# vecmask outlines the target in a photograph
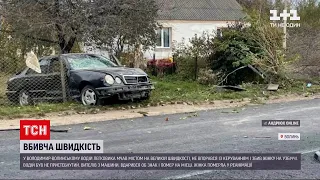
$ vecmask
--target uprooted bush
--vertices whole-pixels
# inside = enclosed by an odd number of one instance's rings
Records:
[[[222,30],[222,36],[214,38],[212,45],[213,52],[209,57],[209,61],[214,72],[222,70],[224,79],[228,74],[229,76],[225,79],[228,84],[240,84],[244,82],[249,82],[256,81],[261,82],[260,75],[250,68],[240,68],[250,65],[264,74],[265,80],[274,82],[282,81],[285,61],[282,48],[282,34],[279,29],[271,27],[270,24],[262,19],[256,19],[255,16],[251,16],[250,26],[246,26],[244,22],[237,22]],[[241,69],[238,71],[234,70]]]
[[[214,72],[220,71],[224,72],[220,78],[223,78],[236,69],[253,63],[253,60],[257,57],[261,56],[263,52],[259,47],[257,43],[253,41],[253,39],[250,35],[250,29],[243,26],[241,23],[230,26],[222,31],[223,36],[214,38],[212,45],[213,53],[209,56],[209,60],[211,67]],[[251,81],[256,74],[254,72],[247,70],[241,70],[229,75],[225,83],[230,84],[239,84],[246,80]]]
[[[231,24],[226,28],[222,29],[222,34],[215,34],[215,31],[211,34],[205,31],[202,36],[196,36],[190,40],[191,46],[186,46],[183,42],[179,44],[175,50],[175,54],[177,65],[177,73],[181,76],[187,78],[193,78],[199,76],[197,69],[200,68],[195,59],[203,61],[204,67],[208,67],[213,70],[213,74],[215,74],[215,79],[216,83],[221,84],[237,85],[246,82],[254,82],[279,83],[287,80],[285,66],[293,60],[285,58],[282,45],[283,39],[283,34],[281,30],[275,27],[270,26],[269,17],[262,18],[254,11],[246,21],[241,21]]]

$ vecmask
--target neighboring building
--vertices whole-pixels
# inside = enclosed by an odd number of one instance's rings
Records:
[[[187,45],[190,39],[196,35],[197,33],[200,37],[204,31],[208,31],[210,33],[221,30],[221,28],[227,27],[228,23],[234,22],[244,17],[241,5],[235,0],[156,0],[160,6],[160,10],[158,13],[158,22],[164,27],[158,30],[159,35],[157,41],[157,46],[155,49],[146,51],[143,56],[147,59],[153,59],[154,54],[156,59],[166,59],[172,57],[172,51],[175,44],[180,43],[184,40]]]
[[[159,35],[157,41],[157,47],[144,52],[143,57],[150,61],[155,55],[155,59],[167,59],[172,58],[173,48],[175,44],[183,42],[183,38],[188,45],[190,39],[197,34],[200,36],[204,31],[208,31],[210,33],[221,30],[221,28],[227,27],[228,23],[234,22],[243,18],[245,14],[243,13],[241,5],[235,0],[155,0],[158,4],[160,9],[158,13],[158,22],[161,24],[163,28],[157,31]],[[107,48],[98,48],[93,45],[87,46],[86,45],[82,47],[84,51],[90,53],[95,53],[105,55],[107,54]]]

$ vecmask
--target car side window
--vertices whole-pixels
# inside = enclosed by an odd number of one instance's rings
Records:
[[[39,61],[41,72],[41,74],[47,74],[48,72],[49,65],[49,61],[47,59],[43,59]],[[26,75],[27,75],[40,74],[38,73],[30,68],[29,68],[26,73]]]
[[[51,59],[51,60],[49,68],[49,73],[59,73],[61,68],[60,66],[60,62],[58,58],[55,58]]]

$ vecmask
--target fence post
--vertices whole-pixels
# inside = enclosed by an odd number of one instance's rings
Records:
[[[63,102],[66,102],[67,100],[66,84],[65,71],[62,59],[61,60],[61,56],[59,53],[58,59],[60,63],[60,70],[61,78],[62,92]]]
[[[152,74],[155,76],[159,75],[156,73],[158,72],[157,69],[157,64],[155,60],[156,59],[155,52],[153,55],[153,60],[152,60],[154,64],[151,66],[153,66],[152,69]]]
[[[195,60],[195,80],[197,80],[198,70],[198,55],[196,55]]]

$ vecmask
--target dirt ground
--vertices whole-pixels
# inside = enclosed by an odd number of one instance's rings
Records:
[[[104,121],[110,120],[125,119],[144,117],[142,112],[146,112],[148,116],[153,116],[171,114],[182,113],[186,113],[198,111],[217,109],[228,108],[237,108],[242,107],[248,105],[253,105],[250,100],[251,99],[246,98],[240,101],[236,100],[228,100],[214,101],[214,103],[205,103],[197,105],[189,104],[191,105],[183,104],[168,105],[153,107],[141,108],[137,109],[125,110],[115,110],[97,113],[98,114],[84,114],[62,115],[57,113],[48,115],[44,118],[40,118],[50,120],[51,126],[67,125],[85,123]],[[320,94],[307,97],[295,95],[282,96],[278,97],[272,97],[267,100],[262,100],[262,102],[267,104],[284,102],[304,100],[312,99],[316,98],[320,98]],[[11,129],[19,129],[19,121],[22,119],[11,119],[9,120],[0,120],[0,130]]]

